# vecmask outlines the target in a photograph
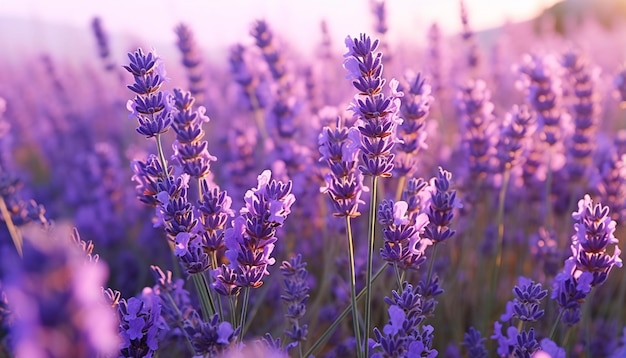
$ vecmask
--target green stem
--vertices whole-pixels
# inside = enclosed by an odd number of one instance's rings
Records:
[[[427,273],[427,279],[425,283],[427,285],[429,285],[432,276],[437,249],[438,246],[437,243],[434,243],[433,246],[432,254],[431,254],[429,266]]]
[[[403,280],[400,273],[397,262],[394,262],[393,265],[397,283],[398,287],[398,293],[402,293],[402,282]]]
[[[239,340],[242,341],[245,334],[245,325],[248,306],[249,300],[250,287],[246,287],[244,290],[244,296],[242,304],[242,310],[240,318],[240,325],[238,326],[242,329],[240,329]]]
[[[161,139],[161,134],[157,134],[156,139],[157,148],[159,159],[161,163],[162,168],[165,179],[167,179],[168,175],[167,168],[167,162],[165,158]]]
[[[219,294],[216,294],[215,299],[216,297],[216,299],[221,320],[224,320],[225,317],[222,305],[221,298]],[[217,269],[217,251],[213,251],[211,254],[211,265],[213,270]]]
[[[547,172],[545,192],[546,198],[545,197],[546,203],[545,201],[546,209],[546,227],[552,230],[553,224],[551,194],[552,182],[553,178],[552,165],[553,148],[549,146],[548,151],[548,157]]]
[[[399,201],[401,200],[403,191],[405,186],[406,180],[406,175],[404,175],[399,178],[399,180],[398,185],[396,191],[395,201]]]
[[[361,339],[358,315],[358,307],[356,301],[356,280],[355,267],[354,248],[351,224],[351,218],[348,216],[346,216],[346,227],[348,242],[348,246],[350,265],[350,273],[351,299],[352,312],[353,324],[353,329],[356,341],[356,351],[359,358],[363,357],[361,347]]]
[[[20,232],[14,224],[3,197],[0,195],[0,210],[4,221],[6,225],[13,242],[20,257],[23,257],[23,239]]]
[[[330,337],[335,330],[339,325],[344,318],[352,311],[352,303],[349,306],[345,308],[339,316],[328,328],[324,333],[307,351],[304,355],[306,357],[313,355]],[[385,263],[376,273],[372,279],[372,283],[376,281],[381,275],[387,267],[387,263]],[[362,299],[366,292],[366,288],[363,288],[358,294],[356,298],[357,302]]]
[[[502,263],[503,250],[504,232],[504,209],[508,185],[510,178],[510,167],[508,164],[504,171],[502,183],[499,194],[497,214],[497,236],[496,253],[494,267],[491,274],[489,297],[489,303],[488,308],[491,309],[491,303],[496,293],[496,289],[499,273]]]
[[[562,317],[564,310],[560,308],[559,313],[554,323],[550,332],[549,338],[554,341],[554,336],[556,332],[558,325]]]
[[[377,211],[376,209],[378,178],[377,176],[372,176],[371,195],[370,200],[369,217],[368,240],[368,255],[366,277],[366,290],[365,313],[365,327],[363,340],[364,348],[364,357],[369,357],[369,351],[368,340],[371,324],[371,305],[372,291],[371,287],[372,283],[372,270],[373,256],[375,244],[375,230]]]
[[[210,297],[208,292],[208,288],[206,280],[202,273],[195,273],[191,275],[195,285],[199,298],[201,305],[204,320],[208,322],[212,317],[215,313],[215,308],[213,303]]]
[[[235,297],[231,295],[230,294],[228,299],[229,303],[230,311],[229,319],[230,317],[230,322],[232,327],[236,327],[236,321],[237,323],[236,314],[236,310]]]

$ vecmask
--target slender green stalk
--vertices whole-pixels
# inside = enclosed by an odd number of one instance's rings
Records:
[[[398,292],[401,293],[402,293],[402,284],[403,280],[401,276],[400,271],[398,267],[397,262],[394,262],[393,266],[394,268],[394,272],[395,274],[398,287]]]
[[[193,280],[200,300],[204,320],[208,322],[215,313],[215,308],[213,303],[208,293],[208,288],[207,283],[203,274],[201,273],[195,273],[191,275]]]
[[[339,316],[317,340],[307,351],[304,355],[304,357],[308,357],[312,355],[329,339],[332,334],[342,321],[352,310],[352,303],[349,306],[345,308]],[[376,281],[382,274],[387,266],[386,262],[376,273],[372,279],[372,283]],[[366,292],[366,288],[363,288],[356,297],[357,302],[362,299]]]
[[[236,327],[237,318],[236,315],[236,308],[235,297],[231,295],[229,295],[228,302],[229,300],[230,316],[229,314],[230,322],[232,327]]]
[[[549,146],[548,151],[548,157],[547,172],[545,192],[546,198],[545,197],[546,203],[545,201],[546,209],[546,228],[552,229],[554,224],[553,219],[552,206],[551,197],[552,183],[553,177],[552,166],[553,148]]]
[[[238,326],[242,329],[240,329],[239,340],[242,341],[245,334],[245,328],[246,318],[249,300],[250,287],[246,287],[244,290],[244,296],[242,304],[242,310],[240,318],[240,325]]]
[[[434,242],[433,247],[433,249],[431,254],[429,266],[427,273],[427,278],[425,283],[428,285],[430,284],[430,279],[431,281],[434,265],[435,259],[437,251],[438,244]]]
[[[222,305],[221,298],[219,294],[216,294],[216,299],[218,307],[218,311],[220,315],[221,320],[224,320],[224,313]],[[214,251],[211,254],[211,265],[213,270],[217,269],[218,262],[217,259],[217,253],[218,252]]]
[[[353,329],[356,341],[356,351],[359,358],[363,357],[361,347],[361,339],[358,315],[358,307],[356,301],[356,283],[354,248],[351,224],[351,218],[348,216],[346,216],[346,227],[348,242],[348,246],[350,265],[350,270],[351,302],[352,309]]]
[[[372,176],[371,195],[370,202],[369,217],[368,240],[368,255],[366,277],[366,287],[365,316],[364,344],[364,356],[369,358],[369,348],[367,344],[371,325],[371,308],[372,288],[371,290],[372,282],[372,270],[373,256],[375,244],[375,229],[377,212],[376,207],[377,196],[378,176]]]
[[[161,139],[161,134],[157,134],[156,138],[157,150],[159,158],[165,178],[167,178],[168,174],[167,169],[167,162],[165,158]]]
[[[20,257],[23,257],[23,239],[20,232],[14,224],[3,197],[0,195],[0,209],[1,213],[10,235],[18,253]]]
[[[492,271],[491,276],[489,299],[490,300],[494,297],[499,274],[502,263],[504,234],[504,208],[506,199],[506,195],[511,172],[510,164],[506,166],[503,176],[502,186],[499,193],[497,216],[497,236],[496,253],[494,267]]]
[[[554,341],[556,331],[559,323],[561,319],[564,312],[564,310],[560,308],[559,313],[551,329],[550,333],[549,338]]]

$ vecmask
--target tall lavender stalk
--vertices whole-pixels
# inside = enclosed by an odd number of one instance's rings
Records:
[[[349,108],[357,119],[357,127],[361,135],[360,145],[361,153],[359,170],[366,176],[372,177],[369,217],[368,248],[368,255],[366,279],[366,294],[364,352],[367,358],[369,348],[367,342],[371,324],[371,291],[372,267],[375,238],[376,208],[378,177],[390,177],[392,173],[394,155],[392,151],[396,141],[395,134],[396,126],[402,122],[398,115],[402,93],[397,91],[398,82],[393,79],[390,84],[392,94],[388,97],[382,92],[385,81],[382,77],[382,53],[376,52],[379,44],[378,40],[373,40],[365,34],[361,34],[359,39],[346,38],[346,44],[348,51],[344,56],[344,67],[348,72],[353,85],[358,91]]]

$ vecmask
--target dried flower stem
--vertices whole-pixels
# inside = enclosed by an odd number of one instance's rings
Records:
[[[14,224],[3,197],[0,195],[0,209],[1,213],[10,235],[18,253],[21,258],[23,255],[22,247],[23,245],[23,240],[21,234]]]

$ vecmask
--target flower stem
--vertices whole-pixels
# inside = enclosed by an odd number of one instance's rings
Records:
[[[312,347],[308,349],[304,356],[308,357],[314,354],[330,337],[335,330],[339,325],[344,318],[351,312],[352,308],[352,304],[351,304],[342,311],[342,312],[322,335],[313,345]],[[372,279],[372,283],[376,281],[382,274],[386,268],[388,264],[386,262],[376,273]],[[357,302],[362,299],[366,292],[366,287],[360,291],[356,297]]]
[[[560,308],[559,313],[554,323],[550,332],[549,338],[554,341],[554,336],[556,332],[558,325],[561,319],[564,312],[564,310]]]
[[[504,230],[504,209],[507,190],[510,179],[511,170],[510,165],[507,165],[503,174],[502,185],[499,192],[497,216],[496,220],[497,222],[497,238],[495,259],[493,268],[491,274],[490,288],[489,292],[487,309],[491,311],[493,299],[495,296],[497,289],[497,285],[500,268],[501,268],[503,252]],[[488,317],[491,313],[489,311]]]
[[[377,196],[378,176],[372,176],[372,182],[369,215],[368,242],[368,255],[366,277],[366,287],[365,316],[365,327],[363,340],[364,346],[364,356],[369,358],[369,351],[368,340],[371,324],[371,300],[372,296],[371,292],[372,280],[372,271],[373,255],[375,244],[375,229],[377,212],[376,207]]]
[[[168,176],[167,167],[167,162],[165,158],[161,139],[161,134],[157,134],[156,137],[157,150],[159,158],[162,168],[165,180]]]
[[[357,357],[362,358],[361,339],[359,323],[358,310],[356,300],[356,278],[355,267],[354,248],[351,224],[351,218],[348,216],[346,216],[346,227],[348,242],[348,246],[350,265],[350,273],[351,299],[353,325],[353,329],[356,341],[356,346]]]
[[[215,313],[215,308],[208,291],[208,286],[205,278],[202,273],[195,273],[191,275],[195,285],[199,298],[201,305],[204,320],[208,322]]]
[[[242,341],[245,334],[245,327],[247,312],[249,300],[250,287],[246,287],[244,290],[244,296],[242,304],[242,310],[240,318],[240,331],[239,338],[240,342]]]
[[[11,217],[4,199],[1,195],[0,198],[0,210],[4,221],[6,225],[12,240],[20,257],[23,257],[23,239],[20,232],[14,224]]]

